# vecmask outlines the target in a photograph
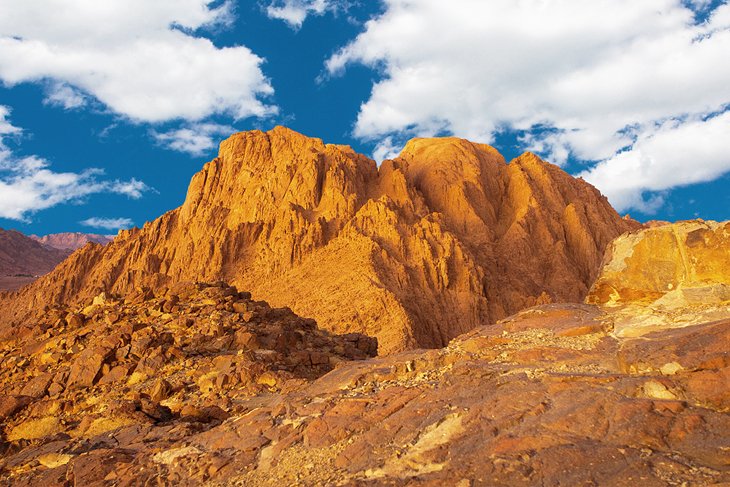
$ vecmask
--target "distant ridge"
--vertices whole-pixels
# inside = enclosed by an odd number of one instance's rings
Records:
[[[66,250],[75,250],[82,247],[90,242],[98,243],[103,245],[112,241],[114,237],[113,235],[90,234],[77,232],[67,232],[63,233],[51,234],[43,236],[31,235],[29,237],[43,244],[57,249]]]
[[[5,230],[0,228],[0,290],[13,290],[32,281],[38,276],[48,273],[60,262],[68,256],[69,252],[44,245],[14,230]]]

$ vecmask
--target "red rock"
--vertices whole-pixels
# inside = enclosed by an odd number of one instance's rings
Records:
[[[111,351],[100,347],[94,347],[86,349],[79,353],[70,368],[67,383],[67,387],[74,388],[82,388],[91,386],[99,378],[102,371],[102,366],[108,358]]]

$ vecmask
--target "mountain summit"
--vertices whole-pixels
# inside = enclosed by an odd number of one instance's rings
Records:
[[[18,293],[4,297],[2,324],[26,317],[47,305],[83,303],[101,292],[126,293],[142,286],[159,289],[184,280],[228,281],[277,306],[290,306],[298,315],[315,318],[321,327],[336,333],[359,332],[378,338],[380,354],[416,347],[441,347],[459,334],[532,305],[550,302],[583,300],[595,278],[606,246],[617,236],[640,225],[619,216],[595,188],[528,152],[509,163],[492,147],[456,138],[413,139],[398,157],[381,165],[345,146],[327,144],[279,126],[268,132],[254,131],[235,134],[221,144],[219,155],[192,178],[184,205],[137,229],[122,231],[110,245],[86,245],[49,274]]]

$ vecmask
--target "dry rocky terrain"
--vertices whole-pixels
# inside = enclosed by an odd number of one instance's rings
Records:
[[[628,233],[614,242],[586,304],[547,304],[524,310],[497,323],[476,328],[437,350],[413,350],[373,359],[375,341],[361,335],[334,336],[285,309],[273,309],[224,284],[183,283],[157,293],[142,288],[123,299],[100,295],[84,309],[47,309],[48,320],[3,339],[2,390],[3,440],[0,476],[12,485],[417,485],[494,486],[537,485],[688,486],[727,485],[730,476],[730,302],[723,294],[711,291],[728,282],[727,245],[730,226],[697,221]],[[676,289],[692,289],[693,302],[678,304],[671,293]],[[669,264],[677,248],[686,258],[679,271],[671,273]]]

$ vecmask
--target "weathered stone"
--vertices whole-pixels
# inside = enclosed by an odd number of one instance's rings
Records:
[[[100,377],[102,366],[108,358],[111,351],[100,347],[92,347],[83,350],[74,361],[69,370],[69,374],[67,382],[67,387],[74,388],[82,388],[91,386]]]
[[[23,408],[32,402],[32,398],[25,396],[16,396],[0,395],[0,420],[4,420],[11,417]]]
[[[51,383],[53,378],[53,374],[47,373],[43,373],[29,380],[21,391],[20,394],[24,396],[29,396],[35,399],[45,396]]]

